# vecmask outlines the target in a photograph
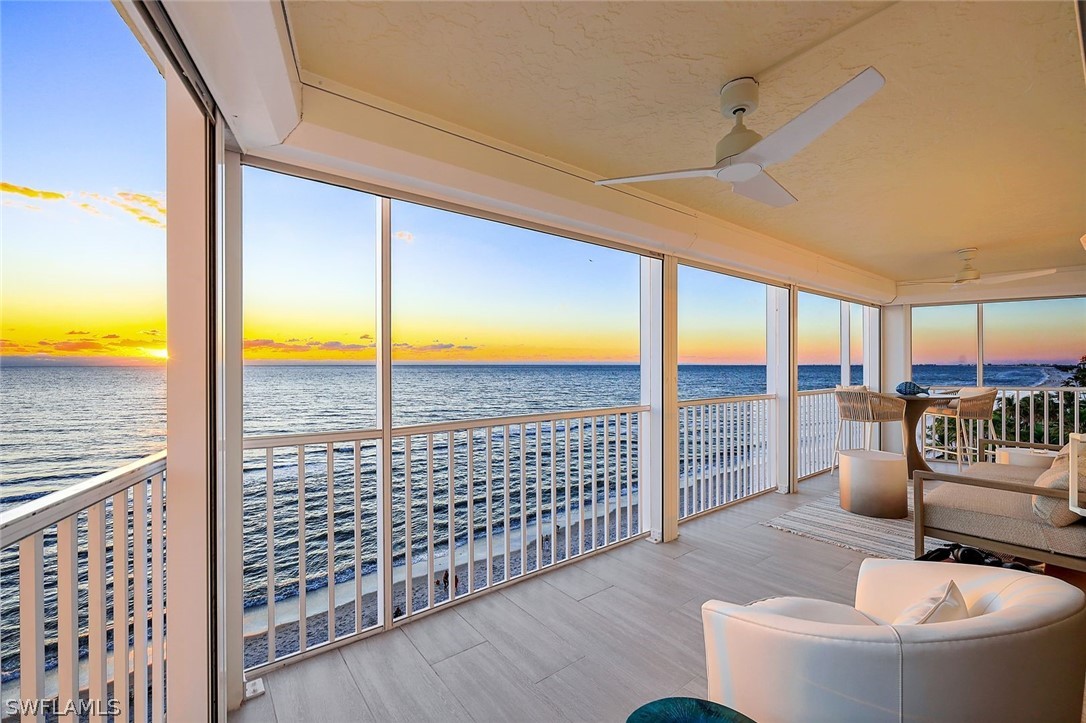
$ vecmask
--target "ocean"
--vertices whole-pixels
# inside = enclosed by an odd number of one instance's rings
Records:
[[[2,367],[0,377],[0,510],[9,508],[162,449],[165,443],[165,370],[157,368],[75,367]],[[393,426],[638,404],[640,379],[638,367],[631,365],[397,365],[393,371]],[[245,434],[256,435],[347,430],[375,427],[375,379],[373,366],[248,366],[245,370]],[[679,376],[679,398],[690,399],[758,394],[766,392],[765,366],[681,365]],[[0,636],[4,642],[3,677],[11,678],[17,666],[12,647],[17,633],[17,562],[14,547],[0,554]],[[1036,366],[1002,366],[985,368],[986,383],[1003,386],[1033,386],[1052,382],[1054,369]],[[965,385],[975,378],[975,366],[916,366],[913,376],[922,384]],[[265,603],[258,573],[263,569],[263,545],[246,545],[245,568],[258,574],[246,575],[245,598],[247,607]],[[800,389],[828,388],[840,381],[837,365],[806,365],[800,367]],[[246,461],[246,508],[261,501],[264,489],[262,468]],[[276,508],[279,519],[297,515],[297,499],[288,494]],[[263,529],[246,514],[246,537],[263,537]],[[284,545],[289,555],[291,527],[283,524]],[[859,384],[863,370],[854,365],[851,379]],[[291,595],[289,585],[276,595]],[[343,574],[353,574],[348,563]],[[372,551],[363,550],[367,562]]]

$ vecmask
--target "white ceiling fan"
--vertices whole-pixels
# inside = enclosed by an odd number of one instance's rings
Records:
[[[978,252],[976,248],[971,248],[958,249],[956,254],[962,262],[962,267],[955,276],[922,281],[900,282],[899,286],[943,286],[960,287],[972,284],[993,285],[1055,274],[1058,269],[1053,268],[1021,272],[999,273],[982,275],[972,264]]]
[[[886,80],[874,67],[869,67],[855,77],[817,102],[805,111],[765,138],[744,126],[744,116],[758,107],[758,82],[752,77],[733,79],[721,88],[721,112],[728,120],[735,119],[735,126],[716,146],[716,165],[709,167],[688,169],[595,181],[596,185],[609,185],[701,177],[712,177],[732,184],[733,192],[775,207],[787,206],[797,199],[764,170],[768,166],[788,160],[837,123],[881,88]]]

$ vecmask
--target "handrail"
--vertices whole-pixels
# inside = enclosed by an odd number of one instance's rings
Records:
[[[681,400],[677,403],[679,408],[715,404],[738,402],[769,400],[775,399],[777,395],[767,394],[755,395],[733,396],[706,398],[687,400]]]
[[[797,391],[797,396],[812,396],[822,394],[831,393],[835,391],[835,388],[822,388],[818,389],[808,390],[803,390]]]
[[[502,417],[468,419],[455,421],[393,427],[390,434],[394,437],[411,436],[506,425],[518,425],[557,420],[583,418],[608,415],[644,412],[651,410],[649,405],[630,405],[620,407],[591,409]],[[380,439],[382,434],[380,429],[366,429],[327,433],[309,433],[282,435],[248,436],[243,442],[246,450],[348,441]]]
[[[382,435],[381,429],[358,429],[336,432],[292,433],[277,435],[270,435],[248,436],[244,438],[243,445],[244,450],[263,449],[271,447],[287,447],[311,444],[319,444],[339,442],[348,442],[380,439]]]
[[[620,407],[578,410],[539,414],[466,420],[396,427],[392,428],[392,436],[418,435],[505,425],[518,425],[557,420],[578,419],[608,415],[646,412],[652,409],[647,405],[631,405]]]
[[[0,514],[0,534],[5,548],[33,534],[65,519],[132,486],[166,470],[166,449],[156,453],[18,506]]]

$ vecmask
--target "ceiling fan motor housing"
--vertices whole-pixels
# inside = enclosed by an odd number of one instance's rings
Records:
[[[727,120],[732,120],[737,113],[749,114],[757,109],[759,97],[759,84],[753,77],[741,77],[730,81],[723,86],[720,91],[721,101],[721,112]]]

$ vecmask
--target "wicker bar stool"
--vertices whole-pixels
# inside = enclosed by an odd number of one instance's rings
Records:
[[[996,439],[993,421],[994,406],[998,393],[998,389],[983,387],[965,387],[957,390],[958,399],[951,401],[948,405],[929,409],[928,414],[955,419],[955,450],[959,472],[962,468],[963,453],[967,455],[971,464],[973,457],[972,451],[976,445],[972,438],[971,421],[987,421],[989,438]],[[965,446],[963,450],[963,437]]]
[[[834,443],[834,455],[831,465],[831,472],[837,467],[842,449],[841,445],[846,423],[855,422],[863,424],[864,449],[871,449],[871,431],[875,423],[892,422],[902,422],[902,450],[907,449],[904,419],[905,401],[895,396],[863,389],[838,388],[834,393],[838,408],[839,423]]]

